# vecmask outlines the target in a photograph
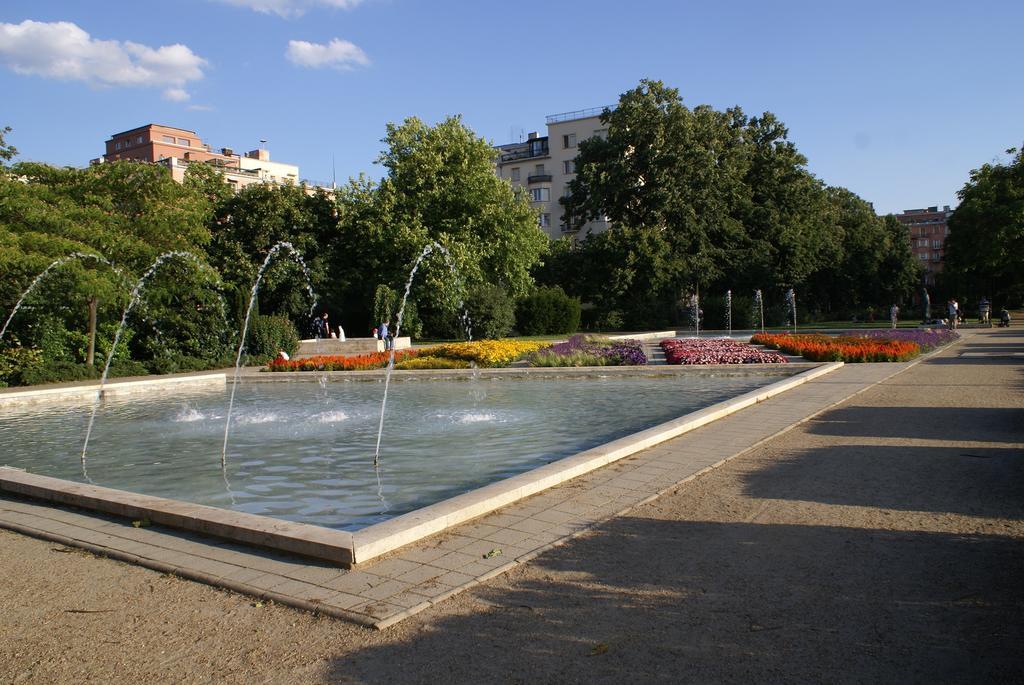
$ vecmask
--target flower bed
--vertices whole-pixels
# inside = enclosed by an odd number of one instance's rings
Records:
[[[950,343],[961,337],[956,331],[948,329],[891,329],[889,330],[874,330],[859,332],[853,335],[875,339],[893,340],[916,343],[922,351],[928,351]]]
[[[321,355],[295,360],[287,360],[275,359],[268,364],[267,370],[273,372],[300,371],[343,371],[372,370],[386,367],[389,360],[390,352],[377,352],[368,354],[352,356],[336,355]],[[418,356],[419,352],[415,350],[403,350],[394,352],[396,363],[403,360],[408,360]]]
[[[753,335],[751,342],[780,350],[788,354],[798,355],[812,361],[841,361],[849,363],[868,362],[893,362],[906,361],[915,357],[920,353],[921,347],[915,342],[887,339],[875,339],[867,337],[844,336],[832,337],[821,334],[762,334]]]
[[[640,343],[632,340],[604,341],[581,335],[574,335],[566,342],[553,345],[540,350],[531,355],[529,361],[532,366],[543,367],[619,366],[632,365],[644,365],[648,362]]]
[[[727,339],[666,339],[659,344],[664,351],[668,364],[740,364],[763,363],[787,363],[786,357],[776,352],[762,350],[745,343]]]
[[[547,346],[547,342],[525,341],[503,339],[501,340],[485,340],[443,344],[420,350],[423,356],[441,357],[449,359],[458,359],[474,363],[481,367],[501,367],[506,366],[525,355]]]

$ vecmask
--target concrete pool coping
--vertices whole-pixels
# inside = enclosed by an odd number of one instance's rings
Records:
[[[97,381],[57,384],[47,387],[38,387],[27,390],[16,388],[11,388],[0,390],[0,409],[16,406],[40,404],[50,402],[88,400],[95,399],[102,387],[102,398],[152,392],[156,390],[176,391],[184,388],[225,387],[227,375],[224,371],[177,374],[155,377],[121,378],[108,381],[103,387]]]
[[[754,405],[610,465],[349,570],[332,565],[157,526],[137,528],[120,518],[0,493],[0,526],[5,529],[277,603],[379,629],[386,628],[506,572],[589,531],[606,520],[623,515],[765,443],[928,358],[945,352],[945,346],[910,362],[850,364],[790,390],[786,394]]]
[[[404,546],[489,513],[695,429],[840,368],[841,362],[820,364],[785,365],[723,365],[716,370],[720,374],[756,374],[759,370],[774,373],[796,370],[794,375],[669,421],[545,465],[351,533],[310,525],[43,476],[0,466],[0,491],[138,520],[319,559],[347,567],[372,560]],[[493,369],[486,376],[575,375],[594,375],[594,369]],[[679,373],[658,368],[650,374]],[[648,375],[647,369],[636,369],[633,375]],[[714,369],[700,369],[701,373],[716,373]],[[466,377],[466,371],[459,370],[456,375]],[[449,372],[437,377],[450,378]],[[301,380],[310,380],[306,372]]]

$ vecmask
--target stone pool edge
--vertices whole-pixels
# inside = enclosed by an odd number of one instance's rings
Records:
[[[103,398],[149,392],[155,389],[177,390],[184,388],[215,386],[221,388],[227,384],[227,374],[223,372],[207,372],[205,373],[188,373],[155,377],[125,378],[110,381],[102,386],[96,382],[81,384],[64,384],[27,390],[15,388],[3,390],[0,394],[0,409],[56,401],[60,401],[94,399],[101,390]]]
[[[842,361],[818,365],[764,387],[518,475],[351,533],[310,525],[48,477],[0,466],[0,491],[8,493],[143,520],[252,545],[321,559],[346,567],[369,561],[389,552],[488,513],[676,437],[842,367]]]

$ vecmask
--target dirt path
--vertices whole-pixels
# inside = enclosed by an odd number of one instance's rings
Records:
[[[258,606],[247,598],[0,530],[0,682],[193,683],[406,683],[861,682],[865,681],[1024,682],[1024,360],[997,356],[959,357],[959,352],[1024,352],[1024,335],[995,330],[898,376],[656,501],[518,569],[381,633],[275,606]]]

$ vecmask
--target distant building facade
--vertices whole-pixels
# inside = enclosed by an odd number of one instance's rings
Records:
[[[496,172],[499,177],[510,182],[512,187],[528,194],[532,206],[537,210],[540,227],[553,239],[569,235],[583,239],[588,233],[598,233],[607,229],[609,224],[606,218],[588,222],[578,229],[562,217],[564,210],[559,200],[568,194],[568,185],[575,176],[575,166],[579,142],[595,136],[604,137],[608,132],[600,120],[602,108],[551,115],[546,118],[547,135],[541,136],[534,132],[528,134],[526,141],[501,145],[497,149]]]
[[[159,164],[168,168],[176,181],[183,182],[186,168],[191,164],[204,163],[212,166],[223,174],[227,183],[236,190],[254,183],[296,184],[300,183],[298,166],[271,161],[268,150],[260,149],[237,155],[231,148],[223,148],[218,152],[211,150],[210,145],[204,144],[195,131],[157,124],[149,124],[113,135],[105,144],[106,151],[102,157],[90,161],[94,164],[123,160],[130,160]]]
[[[941,209],[937,206],[920,209],[908,209],[896,215],[897,220],[908,227],[909,238],[913,255],[925,269],[925,285],[934,285],[934,276],[942,271],[944,256],[944,242],[949,231],[947,223],[953,212],[947,204]]]

